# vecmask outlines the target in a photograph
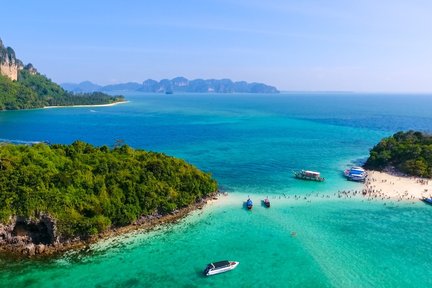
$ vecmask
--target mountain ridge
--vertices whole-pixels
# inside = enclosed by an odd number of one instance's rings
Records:
[[[179,76],[172,79],[163,79],[159,81],[148,79],[141,83],[135,82],[131,82],[107,85],[103,86],[88,81],[84,81],[80,83],[64,83],[60,84],[64,89],[72,92],[76,92],[80,93],[84,92],[125,91],[135,91],[153,93],[167,93],[167,94],[179,92],[200,93],[279,93],[279,91],[276,87],[261,83],[255,82],[249,83],[245,81],[233,81],[230,79],[196,79],[190,80],[181,76]]]

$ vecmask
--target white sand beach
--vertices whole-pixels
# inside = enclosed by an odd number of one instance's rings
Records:
[[[113,106],[121,104],[129,103],[129,101],[120,101],[122,102],[117,102],[108,104],[90,105],[80,105],[62,106],[48,106],[42,107],[45,109],[62,108],[77,108],[94,107],[106,107]]]
[[[375,171],[368,171],[368,177],[365,183],[363,192],[369,197],[386,199],[409,200],[432,196],[432,179],[427,179],[423,178],[392,175],[388,173]]]

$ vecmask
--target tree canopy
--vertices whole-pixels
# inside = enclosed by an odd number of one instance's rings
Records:
[[[0,220],[4,222],[12,216],[22,216],[31,218],[40,213],[47,213],[56,219],[58,232],[65,238],[93,234],[103,231],[112,226],[123,226],[131,223],[141,216],[156,213],[165,214],[193,203],[217,190],[217,184],[208,173],[204,173],[182,160],[159,153],[136,150],[124,145],[111,149],[106,146],[96,147],[78,140],[71,145],[49,144],[24,145],[0,144]]]
[[[382,170],[387,167],[392,166],[396,168],[396,169],[409,175],[432,178],[432,136],[421,132],[411,131],[407,132],[399,132],[390,137],[382,139],[370,152],[370,156],[365,164],[365,168],[368,168],[378,170]]]

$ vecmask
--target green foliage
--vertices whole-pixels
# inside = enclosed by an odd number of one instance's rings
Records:
[[[432,136],[419,132],[409,131],[407,132],[399,132],[390,137],[382,139],[370,152],[370,156],[365,164],[366,168],[381,170],[389,166],[393,166],[400,171],[410,175],[432,178]]]
[[[110,96],[100,92],[81,94],[73,94],[65,90],[44,76],[39,74],[33,74],[24,69],[20,71],[18,81],[13,81],[6,77],[0,75],[0,110],[12,110],[38,108],[46,106],[58,106],[85,105],[108,104],[125,100],[123,96]]]
[[[129,224],[142,215],[148,215],[156,212],[164,214],[193,203],[216,190],[217,185],[210,175],[181,160],[158,153],[135,150],[125,145],[110,150],[107,146],[97,147],[78,141],[70,145],[55,145],[39,144],[31,146],[25,145],[0,144],[0,216],[3,221],[14,215],[30,217],[38,212],[49,213],[57,219],[58,229],[62,236],[67,238],[79,235],[91,235],[105,230],[111,226],[120,226]]]
[[[0,110],[9,110],[24,109],[44,107],[44,103],[38,96],[36,92],[25,86],[17,82],[11,80],[5,76],[0,75]]]

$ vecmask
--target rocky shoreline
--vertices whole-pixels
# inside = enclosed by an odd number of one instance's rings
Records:
[[[10,224],[0,224],[0,255],[15,258],[39,258],[56,256],[70,250],[78,250],[86,248],[91,244],[101,240],[120,235],[137,230],[150,230],[159,225],[175,222],[183,218],[193,211],[203,208],[207,204],[209,200],[217,200],[217,195],[221,192],[218,191],[206,197],[201,199],[197,202],[188,206],[174,211],[168,214],[164,215],[156,213],[149,215],[142,216],[130,225],[119,227],[114,227],[102,233],[83,239],[76,237],[73,239],[63,239],[56,235],[56,223],[54,218],[44,214],[38,215],[37,219],[30,220],[25,218],[15,217],[11,219]]]

